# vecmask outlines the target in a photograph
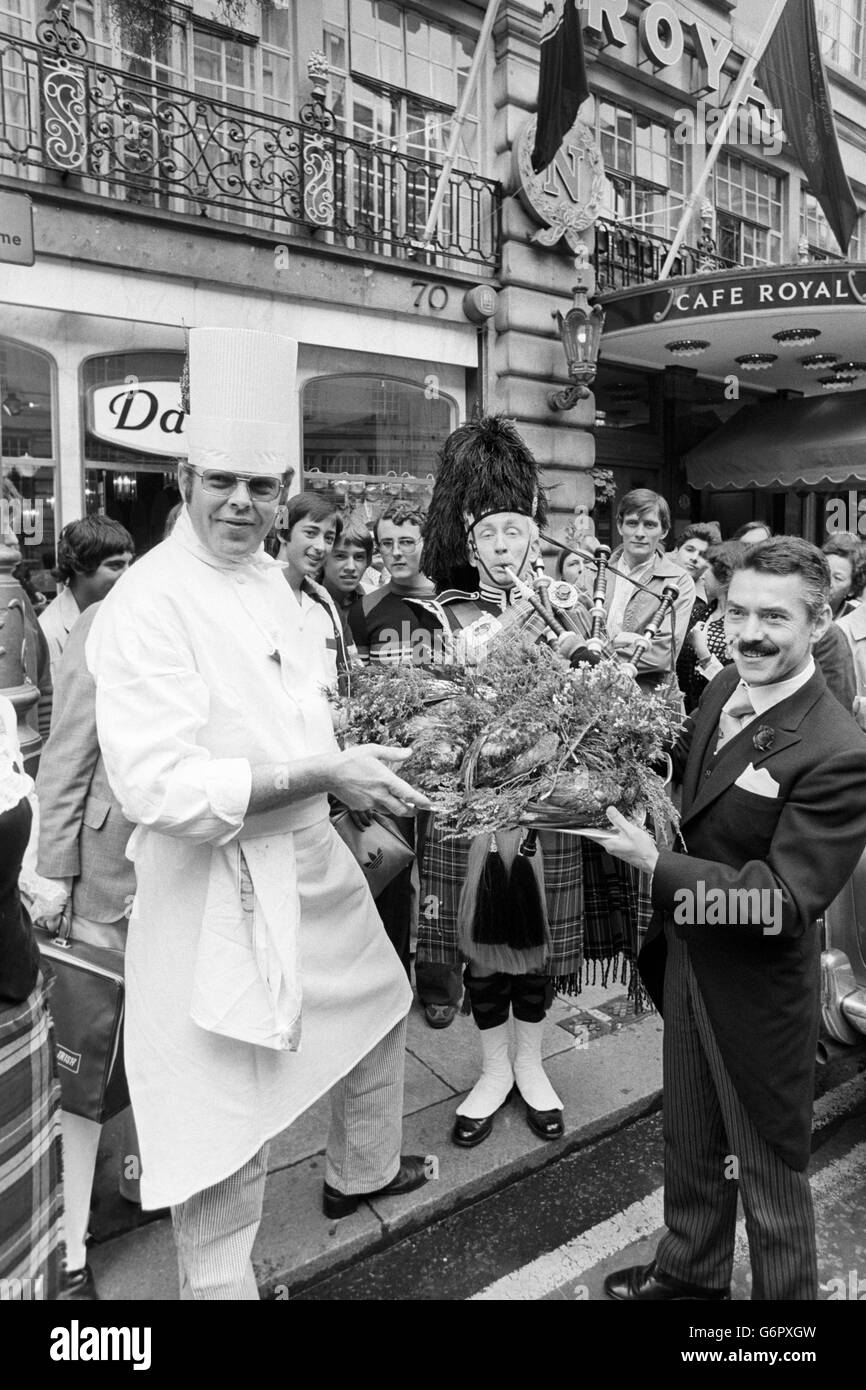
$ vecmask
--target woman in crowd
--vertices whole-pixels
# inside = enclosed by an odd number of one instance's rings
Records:
[[[32,1281],[4,1286],[10,1297],[54,1299],[59,1291],[62,1249],[62,1212],[60,1094],[55,1071],[54,1037],[47,1005],[48,986],[40,968],[40,957],[19,892],[19,875],[31,835],[33,812],[29,798],[34,784],[21,767],[14,706],[5,697],[0,697],[0,1281]]]
[[[724,617],[728,587],[735,567],[746,548],[742,542],[732,540],[709,547],[705,556],[707,566],[702,576],[705,595],[710,606],[709,614],[705,620],[694,625],[685,641],[691,655],[691,662],[683,665],[679,678],[686,683],[684,693],[687,713],[697,705],[705,687],[732,659],[728,653],[724,629]]]

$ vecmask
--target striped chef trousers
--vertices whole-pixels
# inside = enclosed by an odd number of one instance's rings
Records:
[[[664,1090],[664,1212],[667,1229],[655,1257],[659,1272],[710,1289],[727,1288],[732,1274],[738,1191],[744,1208],[752,1271],[753,1300],[813,1300],[817,1298],[817,1260],[813,1208],[807,1173],[792,1170],[761,1137],[740,1100],[724,1064],[686,948],[669,922],[666,927],[668,953],[665,979],[663,1064]],[[737,1160],[737,1177],[732,1176],[732,1158]]]
[[[267,1170],[268,1144],[264,1145],[240,1170],[171,1209],[178,1259],[181,1300],[256,1300],[259,1296],[250,1256],[261,1219]],[[407,1020],[403,1018],[331,1091],[332,1110],[326,1155],[325,1181],[342,1193],[372,1192],[393,1180],[400,1166],[405,1045]]]

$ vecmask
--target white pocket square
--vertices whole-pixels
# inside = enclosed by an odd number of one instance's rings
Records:
[[[779,798],[780,784],[763,768],[757,769],[750,763],[736,779],[735,785],[742,789],[761,796],[771,798]]]

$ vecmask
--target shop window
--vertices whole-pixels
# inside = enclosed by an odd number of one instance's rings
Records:
[[[719,254],[724,259],[741,266],[780,264],[782,260],[783,179],[739,157],[723,152],[718,161],[715,172],[715,201],[717,212],[717,237]]]
[[[176,459],[184,453],[178,384],[184,360],[181,352],[141,352],[91,358],[82,365],[82,397],[85,469],[85,513],[101,513],[121,522],[132,535],[137,555],[143,553],[163,538],[167,515],[180,497],[176,481]]]
[[[456,423],[456,403],[449,398],[403,380],[375,375],[349,375],[314,378],[303,390],[303,450],[305,487],[335,487],[342,500],[375,509],[391,498],[404,497],[426,502],[435,475],[440,448]]]
[[[822,53],[827,61],[858,78],[864,73],[864,22],[866,7],[863,0],[819,0],[816,9],[817,26],[821,37]]]
[[[56,436],[53,405],[53,362],[45,354],[9,340],[0,339],[0,435],[2,439],[2,505],[0,509],[0,531],[11,533],[38,589],[53,588],[50,571],[54,564],[55,536],[55,498]]]
[[[814,260],[842,258],[835,235],[832,231],[820,205],[815,197],[804,188],[801,191],[800,222],[800,238],[807,238],[810,254]],[[866,252],[863,235],[863,215],[858,218],[845,258],[854,261],[861,261]]]
[[[684,183],[684,167],[682,147],[675,142],[672,129],[625,107],[600,100],[597,104],[597,137],[614,195],[614,211],[618,220],[632,223],[640,230],[662,237],[672,235],[682,210]]]

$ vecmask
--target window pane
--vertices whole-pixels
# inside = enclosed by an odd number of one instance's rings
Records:
[[[432,23],[429,27],[430,56],[432,61],[437,64],[452,66],[454,61],[453,52],[452,33],[446,29]]]
[[[196,31],[194,39],[194,69],[197,87],[201,84],[209,86],[214,84],[219,88],[222,80],[221,57],[219,41],[216,36]]]
[[[367,499],[373,508],[382,501],[382,481],[387,473],[403,474],[407,469],[420,480],[437,472],[438,451],[452,426],[453,405],[443,397],[428,401],[423,387],[381,376],[347,376],[316,379],[308,383],[303,392],[304,486],[315,486],[316,474],[364,476],[370,481]]]
[[[352,34],[351,55],[352,67],[359,72],[375,77],[379,75],[377,47],[374,40],[360,34]]]

